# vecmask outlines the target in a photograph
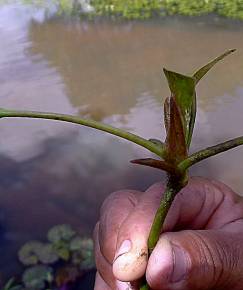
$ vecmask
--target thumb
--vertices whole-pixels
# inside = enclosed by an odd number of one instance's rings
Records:
[[[242,250],[243,241],[242,234],[236,233],[231,231],[215,230],[193,231],[189,230],[179,232],[163,234],[160,239],[150,257],[146,273],[146,277],[149,284],[152,289],[169,290],[203,290],[216,289],[221,290],[226,289],[237,290],[242,289],[243,277],[242,269],[243,265],[243,248]]]

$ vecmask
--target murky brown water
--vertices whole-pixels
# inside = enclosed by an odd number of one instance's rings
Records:
[[[161,105],[163,97],[168,96],[168,89],[162,73],[162,66],[184,72],[190,72],[228,48],[237,48],[237,53],[218,65],[198,87],[198,118],[193,143],[193,150],[243,134],[243,86],[243,26],[229,21],[210,18],[189,20],[178,18],[157,21],[120,23],[100,21],[95,23],[82,21],[54,19],[45,21],[43,12],[15,5],[0,7],[0,107],[62,112],[86,116],[124,128],[148,138],[152,137],[163,138],[162,115]],[[28,120],[4,120],[0,121],[1,136],[0,141],[0,232],[1,249],[0,272],[7,274],[17,271],[16,254],[17,248],[28,239],[42,238],[49,227],[58,223],[71,223],[84,234],[90,234],[98,216],[98,210],[102,201],[110,192],[123,188],[143,189],[163,177],[158,171],[131,166],[128,161],[136,157],[150,156],[146,152],[124,141],[82,127],[50,121]],[[217,178],[227,183],[240,193],[243,192],[243,152],[241,148],[204,162],[194,168],[194,174]]]

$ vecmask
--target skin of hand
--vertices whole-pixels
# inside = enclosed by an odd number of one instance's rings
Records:
[[[218,181],[195,177],[190,179],[188,184],[176,197],[166,219],[164,227],[159,240],[149,259],[147,253],[147,241],[150,228],[164,190],[163,184],[159,183],[153,185],[144,192],[129,190],[115,192],[107,198],[101,208],[100,219],[95,228],[94,233],[96,264],[98,269],[94,290],[124,290],[137,289],[135,281],[145,274],[151,289],[162,290],[243,290],[243,198],[236,194],[229,187]]]

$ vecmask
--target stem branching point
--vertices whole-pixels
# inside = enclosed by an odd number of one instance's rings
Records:
[[[157,139],[151,139],[147,140],[139,136],[121,129],[89,119],[85,119],[75,116],[62,114],[38,112],[34,111],[20,111],[0,109],[0,118],[6,118],[15,117],[47,119],[73,123],[93,128],[123,138],[147,149],[164,160],[158,160],[150,158],[133,160],[132,162],[137,164],[144,165],[165,170],[167,173],[168,180],[165,191],[156,214],[149,234],[148,243],[149,254],[151,254],[163,230],[163,226],[168,212],[176,195],[182,188],[186,186],[188,179],[188,170],[192,165],[205,159],[238,146],[243,145],[243,136],[219,144],[202,150],[188,156],[188,152],[192,137],[196,115],[196,93],[195,89],[196,85],[213,66],[236,50],[232,49],[227,51],[195,72],[193,76],[187,76],[164,69],[165,74],[171,91],[171,96],[165,100],[164,111],[166,134],[166,139],[164,143]],[[144,276],[139,290],[148,290],[150,289]]]

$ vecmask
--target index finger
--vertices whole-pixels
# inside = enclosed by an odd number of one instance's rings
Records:
[[[113,193],[106,199],[101,208],[100,213],[99,239],[100,249],[102,254],[107,261],[112,264],[114,257],[116,248],[117,240],[118,233],[121,226],[127,217],[133,210],[138,201],[139,197],[142,193],[138,191],[132,190],[124,190],[118,191]]]

